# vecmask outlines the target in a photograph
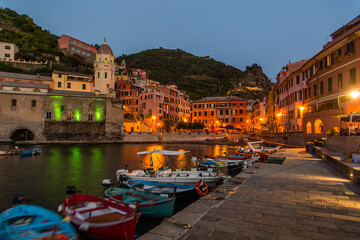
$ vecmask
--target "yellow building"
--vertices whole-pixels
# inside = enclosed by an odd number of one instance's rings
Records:
[[[153,130],[144,123],[145,122],[139,121],[134,121],[126,119],[125,118],[123,125],[124,129],[124,132],[152,132]]]
[[[85,92],[94,92],[93,83],[94,83],[93,78],[91,75],[82,74],[78,73],[73,73],[57,71],[54,71],[52,74],[53,84],[52,88],[56,90],[80,91]]]

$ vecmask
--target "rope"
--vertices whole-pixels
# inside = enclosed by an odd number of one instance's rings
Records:
[[[223,197],[219,197],[206,195],[207,196],[201,197],[203,198],[217,200],[223,200],[227,199]]]
[[[189,229],[191,228],[190,224],[183,224],[171,221],[168,220],[170,220],[169,218],[165,218],[162,222],[164,222],[176,225],[184,229]]]
[[[234,188],[228,187],[226,188],[217,189],[215,190],[226,194],[232,194],[236,193],[236,189]]]

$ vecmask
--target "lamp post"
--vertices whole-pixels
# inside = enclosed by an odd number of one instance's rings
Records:
[[[339,121],[340,125],[339,132],[341,131],[342,126],[342,122],[341,118],[342,114],[341,105],[341,101],[340,99],[342,95],[341,94],[341,88],[339,88],[340,90],[338,98],[339,114],[339,118],[340,116]],[[354,99],[355,99],[359,97],[360,96],[360,92],[356,90],[355,90],[351,92],[350,91],[349,96]]]

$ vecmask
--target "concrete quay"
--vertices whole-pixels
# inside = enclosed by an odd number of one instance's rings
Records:
[[[286,160],[281,164],[257,163],[250,168],[228,181],[205,197],[200,199],[139,238],[143,240],[158,239],[179,239],[184,240],[199,239],[315,239],[360,239],[360,188],[356,184],[345,178],[324,161],[306,152],[304,148],[294,148],[290,149],[282,149],[271,157],[279,157],[286,156]],[[186,228],[188,223],[191,228]]]

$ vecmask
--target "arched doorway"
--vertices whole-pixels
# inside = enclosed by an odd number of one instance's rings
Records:
[[[30,140],[34,140],[34,135],[30,130],[26,129],[17,129],[11,134],[10,139],[13,141]]]
[[[307,126],[306,124],[307,128],[307,131],[306,129],[307,134],[311,134],[312,132],[311,126],[311,122],[307,122]]]
[[[323,133],[323,124],[321,120],[319,119],[317,119],[314,124],[314,128],[315,134]]]

